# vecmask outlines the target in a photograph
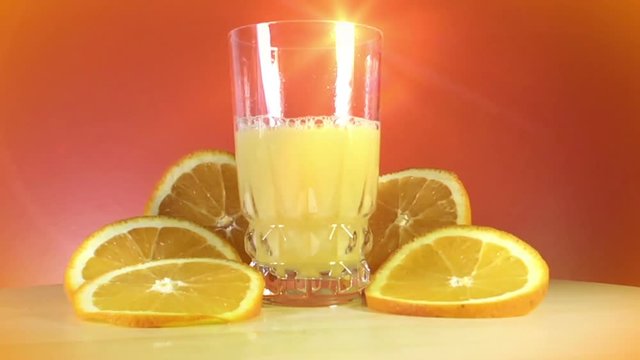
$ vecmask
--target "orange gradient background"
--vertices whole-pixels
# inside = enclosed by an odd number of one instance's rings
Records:
[[[384,31],[382,114],[382,173],[415,166],[447,168],[458,173],[470,191],[475,222],[513,232],[537,248],[549,262],[553,277],[640,285],[640,204],[640,3],[629,1],[293,1],[35,1],[3,0],[0,7],[0,288],[60,282],[70,254],[89,233],[108,222],[140,214],[154,185],[167,166],[188,152],[203,148],[233,149],[227,34],[233,27],[261,21],[291,19],[345,19],[374,25]]]

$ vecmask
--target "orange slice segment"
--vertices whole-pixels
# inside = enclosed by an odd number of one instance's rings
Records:
[[[203,226],[229,242],[240,255],[244,262],[249,262],[250,258],[246,253],[244,247],[244,235],[248,226],[248,222],[242,214],[238,188],[236,164],[233,155],[224,152],[212,150],[194,152],[181,159],[166,172],[155,189],[146,207],[145,214],[150,215],[164,215],[188,220]]]
[[[102,321],[124,326],[141,327],[153,327],[176,326],[237,321],[254,317],[260,313],[264,282],[262,276],[256,271],[244,264],[227,260],[215,259],[166,259],[126,267],[110,272],[88,282],[78,290],[73,299],[74,308],[82,319]]]
[[[493,228],[469,226],[452,226],[437,230],[421,237],[401,248],[380,268],[366,292],[367,307],[384,312],[409,315],[445,317],[503,317],[524,315],[536,307],[542,300],[548,288],[549,272],[547,264],[535,249],[513,235]]]
[[[372,271],[376,271],[389,256],[400,247],[412,241],[417,237],[437,228],[450,225],[471,223],[471,213],[468,195],[462,183],[455,174],[447,171],[434,169],[409,169],[402,171],[384,175],[380,177],[376,209],[370,218],[369,225],[372,232],[372,247],[366,258]]]
[[[70,295],[85,282],[96,278],[108,272],[132,265],[140,264],[155,260],[175,258],[220,258],[241,261],[235,249],[224,240],[199,225],[183,220],[159,216],[157,217],[137,217],[110,224],[90,235],[74,253],[65,273],[65,288]]]

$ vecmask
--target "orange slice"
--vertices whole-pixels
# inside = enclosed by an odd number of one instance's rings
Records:
[[[82,319],[102,321],[125,326],[142,327],[184,326],[196,324],[238,321],[256,316],[260,313],[264,282],[262,276],[256,271],[244,264],[227,260],[215,259],[166,259],[126,267],[110,272],[88,282],[78,290],[73,299],[74,308]]]
[[[372,247],[366,258],[372,271],[377,270],[384,261],[398,248],[412,241],[417,237],[437,228],[450,225],[471,223],[471,213],[468,195],[462,183],[455,174],[447,171],[434,169],[409,169],[403,171],[387,174],[380,177],[376,209],[370,218],[369,225],[372,232]]]
[[[73,254],[65,274],[65,288],[70,295],[85,282],[96,278],[108,272],[132,265],[141,264],[154,260],[176,258],[219,258],[240,261],[240,258],[234,248],[214,234],[200,226],[184,220],[158,216],[159,217],[140,217],[128,219],[107,225],[89,236]]]
[[[536,250],[511,234],[491,228],[470,226],[452,226],[437,230],[421,237],[401,248],[377,272],[371,284],[365,291],[368,307],[384,312],[409,315],[444,317],[503,317],[524,315],[536,307],[542,300],[548,288],[549,276],[548,266]]]
[[[155,189],[146,207],[145,214],[150,215],[164,215],[189,220],[203,226],[229,242],[237,251],[244,262],[250,262],[250,257],[245,253],[244,242],[244,235],[248,226],[248,222],[242,214],[239,196],[235,159],[231,154],[213,150],[195,152],[188,155],[180,160],[167,171]]]

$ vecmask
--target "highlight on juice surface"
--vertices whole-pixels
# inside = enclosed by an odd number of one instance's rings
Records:
[[[235,123],[235,140],[240,196],[243,211],[250,223],[245,245],[253,266],[264,274],[267,288],[266,301],[292,305],[328,305],[348,301],[357,296],[368,283],[369,271],[364,255],[370,241],[368,219],[375,207],[379,164],[379,101],[381,34],[376,28],[344,22],[320,21],[286,21],[250,25],[233,30],[230,34]]]

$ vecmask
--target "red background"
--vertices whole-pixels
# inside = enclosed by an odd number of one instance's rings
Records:
[[[548,261],[554,277],[640,285],[640,239],[638,235],[640,164],[640,3],[628,1],[298,1],[33,1],[3,0],[0,9],[0,287],[60,282],[71,251],[94,229],[113,220],[140,214],[156,181],[167,166],[186,153],[201,148],[233,149],[227,34],[232,27],[261,21],[303,18],[336,18],[368,23],[384,31],[382,114],[383,126],[382,172],[413,166],[449,168],[459,174],[470,192],[475,222],[511,231],[538,248]]]

